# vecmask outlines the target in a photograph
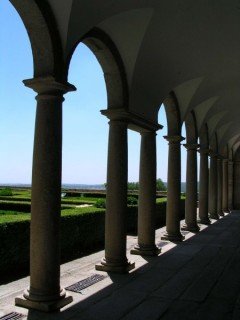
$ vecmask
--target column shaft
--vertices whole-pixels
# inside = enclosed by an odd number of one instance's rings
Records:
[[[127,189],[128,167],[127,133],[127,122],[120,120],[111,120],[109,123],[109,133],[108,156],[107,183],[106,210],[105,227],[105,258],[102,259],[101,263],[96,265],[97,270],[117,272],[126,272],[134,268],[134,264],[129,262],[128,261],[126,255],[126,224],[127,202]]]
[[[222,191],[223,185],[223,165],[222,160],[223,159],[219,158],[217,160],[217,182],[218,186],[217,191],[218,192],[217,197],[217,211],[218,215],[223,216],[224,216],[223,209],[222,211],[222,207],[223,189]]]
[[[132,254],[149,255],[158,255],[161,250],[155,244],[155,237],[156,215],[156,136],[155,132],[143,132],[141,135],[140,165],[139,184],[138,218],[138,243],[131,252]]]
[[[180,142],[182,141],[182,137],[178,136],[169,136],[165,137],[169,142],[168,167],[167,197],[166,227],[166,233],[161,238],[172,241],[180,241],[185,238],[180,232],[180,206],[181,184],[181,153],[180,146],[181,148]]]
[[[187,230],[193,232],[198,232],[199,228],[197,224],[197,152],[196,150],[198,146],[197,144],[188,144],[186,145],[185,145],[187,149],[187,163],[186,186],[186,190],[185,213],[185,224],[182,228],[182,230]]]
[[[24,307],[42,310],[47,312],[58,309],[72,301],[72,297],[67,297],[64,289],[60,288],[60,226],[61,204],[61,169],[62,147],[62,109],[63,93],[67,91],[64,85],[54,82],[46,81],[46,93],[40,93],[37,97],[37,104],[34,145],[32,176],[31,228],[30,251],[30,288],[24,292],[24,298],[16,298],[16,304]],[[33,80],[32,88],[39,87],[39,80]],[[44,87],[41,79],[40,84],[40,89]]]
[[[233,208],[233,163],[234,162],[230,161],[228,163],[228,208],[230,212]]]
[[[228,212],[228,161],[229,160],[225,159],[223,161],[223,178],[222,195],[222,206],[223,212]]]
[[[215,219],[219,219],[219,217],[217,213],[217,192],[218,188],[217,179],[217,159],[215,155],[211,155],[210,158],[210,167],[209,186],[209,208],[210,218]]]
[[[199,195],[199,215],[200,223],[205,224],[210,224],[211,222],[208,216],[208,199],[209,181],[209,177],[208,156],[208,150],[204,150],[200,149],[200,174]]]

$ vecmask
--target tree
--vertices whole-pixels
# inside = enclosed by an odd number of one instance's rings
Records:
[[[163,181],[159,178],[156,181],[156,190],[159,191],[165,191],[167,190],[166,186]],[[139,190],[139,182],[128,182],[128,190]]]
[[[128,190],[139,190],[139,183],[137,182],[128,182]]]
[[[159,178],[156,181],[156,191],[166,191],[167,189],[167,188],[164,182]],[[128,182],[128,190],[139,190],[139,182]],[[107,184],[105,182],[104,184],[105,188],[107,188]]]
[[[166,191],[167,190],[166,186],[163,181],[159,178],[156,180],[156,190],[159,191]]]

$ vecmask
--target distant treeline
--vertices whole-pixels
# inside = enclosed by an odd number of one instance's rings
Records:
[[[159,191],[165,191],[167,190],[166,185],[159,177],[156,181],[156,190]],[[139,182],[128,182],[128,190],[139,190]]]
[[[87,189],[91,190],[92,189],[105,190],[105,188],[106,184],[91,185],[81,184],[65,184],[61,187],[68,189]],[[161,179],[157,179],[157,191],[166,191],[167,189],[167,182],[163,182]],[[31,185],[29,184],[1,184],[2,186],[7,187],[16,187],[31,188]],[[139,183],[137,182],[129,182],[128,185],[128,189],[131,190],[138,190],[139,188]],[[182,182],[181,185],[181,192],[186,192],[186,182]],[[158,189],[158,185],[159,185],[164,189]],[[159,180],[159,184],[158,183]]]

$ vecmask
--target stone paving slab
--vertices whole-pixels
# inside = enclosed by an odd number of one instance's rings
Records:
[[[226,265],[233,255],[234,250],[222,250],[220,249],[215,257],[202,271],[198,273],[198,277],[192,279],[192,283],[189,288],[185,291],[181,298],[181,299],[185,300],[200,301],[204,301],[208,295],[210,291],[216,283],[218,279],[221,275]]]
[[[126,316],[121,319],[124,320],[136,320],[143,319],[143,314],[144,316],[144,320],[157,320],[162,319],[162,315],[167,311],[172,302],[168,300],[164,300],[158,297],[146,297],[146,299],[138,306],[129,312]]]
[[[98,303],[94,304],[94,308],[89,308],[84,312],[78,313],[69,319],[93,320],[99,320],[99,318],[106,320],[117,320],[121,319],[131,310],[135,308],[141,304],[144,300],[146,298],[146,294],[142,292],[134,292],[132,291],[127,294],[124,294],[120,290],[102,300]]]
[[[163,315],[158,319],[165,320],[193,320],[196,313],[199,308],[199,304],[194,302],[182,301],[174,300]],[[212,320],[217,320],[217,318],[212,318]],[[203,317],[201,320],[205,320]]]
[[[182,293],[190,286],[194,278],[198,276],[198,270],[190,270],[186,267],[187,268],[183,268],[176,273],[175,273],[173,277],[166,282],[157,290],[153,292],[154,296],[157,296],[162,298],[171,299],[175,299],[179,298]]]
[[[201,319],[207,320],[211,320],[215,319],[220,320],[232,320],[233,315],[234,303],[227,303],[223,300],[216,299],[218,300],[211,299],[207,299],[204,303],[199,305],[199,307],[196,311],[196,312],[192,314],[192,320],[203,320]]]

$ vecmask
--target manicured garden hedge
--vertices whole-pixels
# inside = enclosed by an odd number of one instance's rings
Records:
[[[0,201],[0,209],[2,210],[11,211],[15,211],[29,213],[31,210],[31,205],[30,201],[28,202],[24,202],[17,200],[19,201]]]
[[[30,220],[24,220],[26,221],[10,222],[0,224],[0,283],[8,282],[8,280],[12,280],[19,277],[17,275],[25,275],[29,273],[29,250],[30,228]]]
[[[62,210],[61,227],[61,249],[62,261],[66,261],[82,256],[87,252],[96,250],[104,244],[104,236],[105,214],[105,209],[91,208],[86,208],[84,213],[82,208],[79,214],[72,214],[70,213],[78,210]]]
[[[14,201],[0,201],[0,210],[13,211],[26,213],[30,213],[31,211],[31,204],[30,202]],[[67,203],[60,204],[62,209],[75,208],[76,206],[75,204],[71,204],[71,202]],[[86,203],[85,201],[84,203]]]
[[[104,242],[105,210],[92,207],[87,208],[71,209],[62,210],[61,225],[61,231],[62,243],[61,248],[62,262],[69,261],[72,259],[82,256],[87,253],[103,248]],[[29,268],[29,249],[30,227],[30,216],[25,214],[22,221],[13,222],[0,222],[0,283],[7,282],[9,274],[17,277],[18,273],[22,276],[21,270],[27,275]],[[127,225],[128,232],[137,232],[137,206],[128,206]],[[157,204],[156,228],[165,225],[166,217],[166,202],[162,201]],[[184,200],[181,201],[181,218],[184,218]]]

